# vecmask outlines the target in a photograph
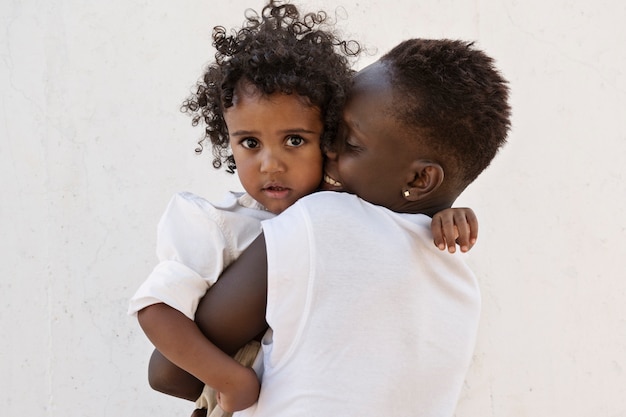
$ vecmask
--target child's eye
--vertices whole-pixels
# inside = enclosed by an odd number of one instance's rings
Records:
[[[254,149],[258,147],[259,147],[259,143],[257,139],[253,138],[245,138],[239,143],[245,148],[250,149]]]
[[[305,139],[300,136],[296,135],[288,136],[286,142],[288,146],[294,147],[298,147],[304,144],[304,140]]]

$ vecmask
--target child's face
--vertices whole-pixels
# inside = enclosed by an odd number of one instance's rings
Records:
[[[345,191],[355,194],[371,203],[383,206],[395,211],[404,211],[407,201],[402,194],[403,187],[411,180],[408,176],[407,168],[415,157],[415,148],[408,131],[399,124],[392,114],[394,101],[388,72],[383,64],[376,62],[358,73],[355,77],[354,85],[344,111],[344,131],[338,141],[337,151],[328,153],[327,172],[331,177],[339,181]]]
[[[236,88],[233,106],[225,110],[224,117],[228,128],[230,144],[236,164],[238,176],[245,190],[257,201],[270,211],[277,214],[289,207],[300,198],[313,192],[318,188],[322,175],[323,156],[320,147],[320,139],[323,129],[320,110],[307,104],[306,99],[296,94],[289,95],[278,93],[266,97],[250,86]]]

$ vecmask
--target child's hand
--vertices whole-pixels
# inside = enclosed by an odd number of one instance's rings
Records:
[[[477,219],[473,211],[469,208],[450,208],[441,211],[435,214],[432,219],[431,228],[434,240],[434,244],[441,250],[445,250],[446,245],[450,253],[454,253],[456,249],[456,244],[458,243],[462,252],[468,252],[476,242],[478,233],[478,224]]]
[[[222,409],[227,412],[233,412],[242,410],[251,406],[257,401],[260,391],[260,383],[256,374],[251,368],[245,368],[245,371],[242,372],[241,377],[237,379],[236,383],[232,384],[232,389],[220,392],[217,393],[217,402]]]

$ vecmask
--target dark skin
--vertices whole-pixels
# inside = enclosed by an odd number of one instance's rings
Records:
[[[150,357],[148,376],[151,388],[164,393],[191,401],[195,401],[200,395],[205,384],[189,373],[176,366],[155,349]]]
[[[197,409],[192,412],[191,417],[206,417],[207,415],[207,411],[209,411],[205,408],[201,409]]]

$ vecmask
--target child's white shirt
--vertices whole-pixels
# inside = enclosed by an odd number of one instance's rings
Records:
[[[266,210],[248,194],[229,192],[219,204],[213,204],[203,198],[188,192],[173,195],[158,225],[156,252],[159,262],[130,300],[128,313],[133,315],[147,306],[158,303],[164,303],[181,312],[193,321],[199,302],[210,286],[215,283],[224,269],[238,257],[261,232],[261,220],[272,218],[274,214]]]

